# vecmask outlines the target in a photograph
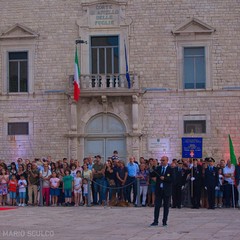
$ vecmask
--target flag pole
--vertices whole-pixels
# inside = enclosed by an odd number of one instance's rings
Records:
[[[81,63],[81,54],[80,57],[80,63],[79,65],[78,50],[78,44],[87,44],[87,41],[86,41],[79,39],[75,41],[76,46],[75,47],[75,56],[74,73],[74,99],[77,103],[78,102],[80,94],[81,84],[81,73],[80,69]]]
[[[87,44],[87,41],[81,40],[82,39],[77,39],[75,42],[76,46],[76,50],[79,43],[80,45],[81,48],[81,44]],[[80,54],[79,60],[79,64],[81,67],[81,56]],[[80,47],[80,51],[81,53],[81,49]]]
[[[127,53],[125,39],[124,42],[124,46],[125,60],[126,73],[125,74],[128,86],[129,90],[131,87],[131,82],[129,72],[128,64]]]
[[[228,135],[229,141],[229,148],[230,154],[231,168],[232,166],[233,165],[235,169],[235,167],[237,164],[236,156],[235,154],[233,145],[230,134]],[[232,191],[232,196],[233,206],[235,210],[235,195],[234,182],[235,182],[233,178]]]
[[[193,189],[194,185],[193,187],[193,181],[191,181],[191,196],[193,199]],[[192,165],[191,172],[191,177],[193,177],[193,167]]]

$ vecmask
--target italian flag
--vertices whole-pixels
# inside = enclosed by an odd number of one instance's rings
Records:
[[[75,58],[74,73],[74,100],[77,101],[79,100],[80,92],[80,70],[78,60],[77,46],[76,48],[75,53]]]
[[[237,161],[236,156],[234,150],[233,144],[229,133],[228,137],[229,135],[229,143],[230,155],[231,165],[232,163],[235,167],[237,165]]]

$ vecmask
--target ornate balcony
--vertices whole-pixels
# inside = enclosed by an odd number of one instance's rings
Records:
[[[131,86],[130,90],[128,87],[128,83],[125,74],[116,74],[110,75],[92,74],[86,75],[82,74],[80,80],[81,92],[81,96],[85,97],[94,96],[104,95],[111,96],[118,96],[131,95],[136,93],[139,92],[139,85],[138,76],[135,74],[130,74]],[[74,76],[70,74],[69,79],[69,84],[68,91],[71,93],[73,90],[73,84]]]

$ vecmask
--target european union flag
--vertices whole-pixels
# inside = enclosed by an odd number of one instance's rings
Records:
[[[128,83],[128,87],[130,90],[131,86],[131,82],[128,68],[127,54],[125,41],[124,41],[125,55],[126,69],[126,78]]]

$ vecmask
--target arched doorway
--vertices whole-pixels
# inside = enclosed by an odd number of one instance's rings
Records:
[[[84,141],[84,156],[94,156],[98,154],[102,156],[102,161],[105,162],[108,157],[112,156],[113,151],[116,150],[118,151],[120,159],[125,160],[126,158],[126,141],[125,137],[126,129],[122,121],[117,117],[112,114],[106,114],[102,113],[95,116],[90,119],[87,124],[85,130],[86,137]]]

